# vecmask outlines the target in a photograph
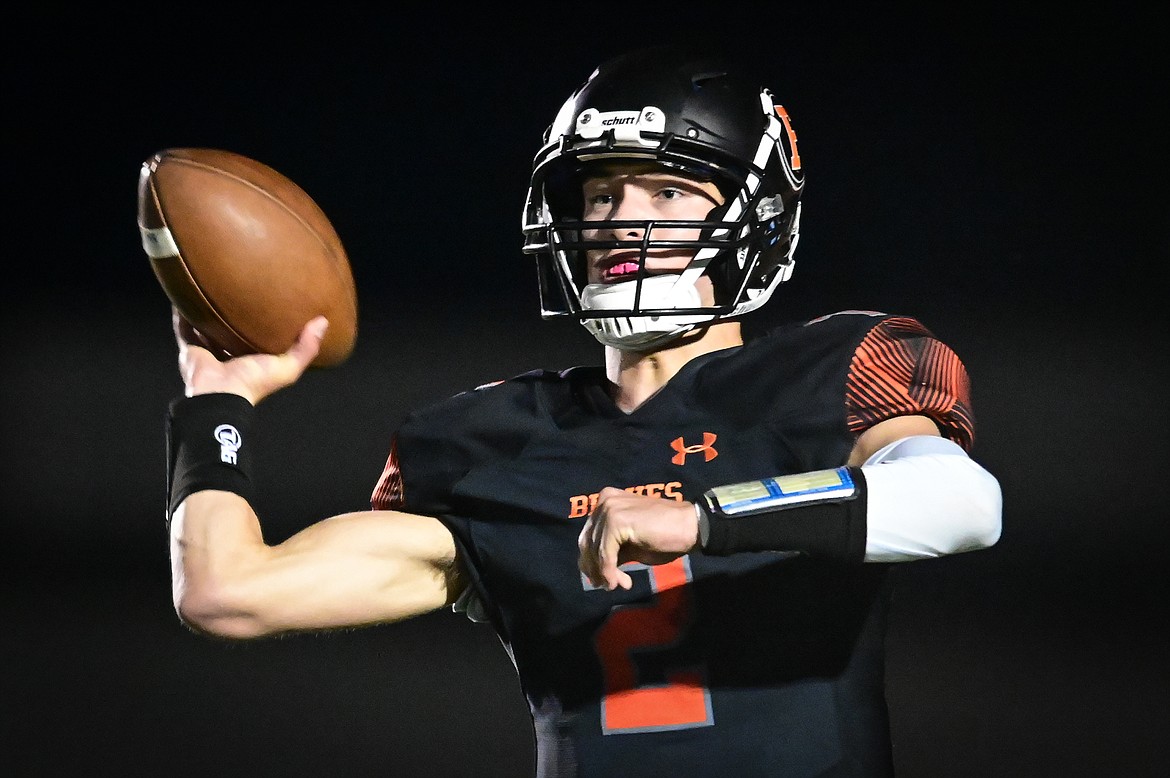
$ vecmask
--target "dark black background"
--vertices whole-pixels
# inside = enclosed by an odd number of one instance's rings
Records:
[[[705,38],[753,59],[792,116],[808,178],[796,273],[750,327],[852,307],[915,314],[962,355],[973,377],[978,459],[1001,479],[1005,500],[1003,540],[992,550],[900,567],[888,667],[896,760],[903,776],[1159,775],[1170,756],[1164,557],[1169,544],[1162,472],[1167,453],[1165,323],[1165,64],[1153,21],[1118,3],[1072,11],[869,9],[808,11],[777,4],[737,10],[662,4],[640,13],[607,4],[572,13],[531,5],[472,13],[445,6],[361,13],[333,8],[247,14],[242,8],[200,6],[123,18],[52,9],[7,19],[4,75],[6,201],[3,312],[0,652],[0,770],[8,775],[168,774],[525,776],[532,758],[528,716],[506,655],[491,631],[448,612],[359,631],[229,644],[190,634],[173,615],[163,508],[163,408],[180,390],[167,305],[141,249],[135,218],[138,167],[155,151],[172,146],[223,147],[264,161],[299,182],[332,217],[352,259],[361,309],[359,344],[345,367],[312,373],[262,406],[259,510],[273,542],[328,514],[365,507],[395,426],[408,408],[523,370],[598,361],[601,350],[576,323],[539,322],[533,268],[519,250],[521,210],[531,157],[559,104],[602,58],[644,42]]]

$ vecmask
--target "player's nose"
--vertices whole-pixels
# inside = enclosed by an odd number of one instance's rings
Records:
[[[654,218],[654,214],[649,202],[638,190],[633,191],[626,191],[620,199],[616,201],[614,208],[610,215],[610,219],[614,221],[635,221],[640,223],[634,225],[615,226],[613,230],[617,238],[641,238],[644,232],[644,222]]]

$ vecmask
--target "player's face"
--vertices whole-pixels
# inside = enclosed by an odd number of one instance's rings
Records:
[[[621,220],[703,220],[712,209],[724,201],[715,183],[697,179],[669,169],[651,165],[602,167],[583,181],[584,221]],[[638,271],[641,251],[636,247],[590,250],[587,255],[588,283],[614,283],[632,279]],[[647,273],[651,275],[682,271],[693,257],[694,251],[687,249],[651,249],[646,259]],[[584,239],[619,240],[641,240],[644,232],[642,228],[624,227],[618,229],[582,230]],[[651,237],[656,240],[692,240],[699,237],[699,229],[667,229],[657,228]]]

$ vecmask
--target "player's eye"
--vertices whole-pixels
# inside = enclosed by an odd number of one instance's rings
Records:
[[[613,195],[607,192],[601,192],[595,191],[591,193],[587,191],[584,194],[584,205],[582,218],[587,220],[601,218],[611,210],[614,199]]]

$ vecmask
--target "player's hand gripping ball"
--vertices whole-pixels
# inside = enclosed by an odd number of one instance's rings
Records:
[[[142,164],[138,188],[138,221],[143,246],[156,277],[176,310],[201,336],[206,345],[221,359],[252,353],[284,353],[295,341],[304,324],[319,313],[331,323],[312,367],[334,367],[347,359],[355,346],[357,327],[357,301],[355,285],[347,254],[333,226],[316,202],[294,182],[266,165],[236,153],[206,148],[171,148],[159,152]]]

